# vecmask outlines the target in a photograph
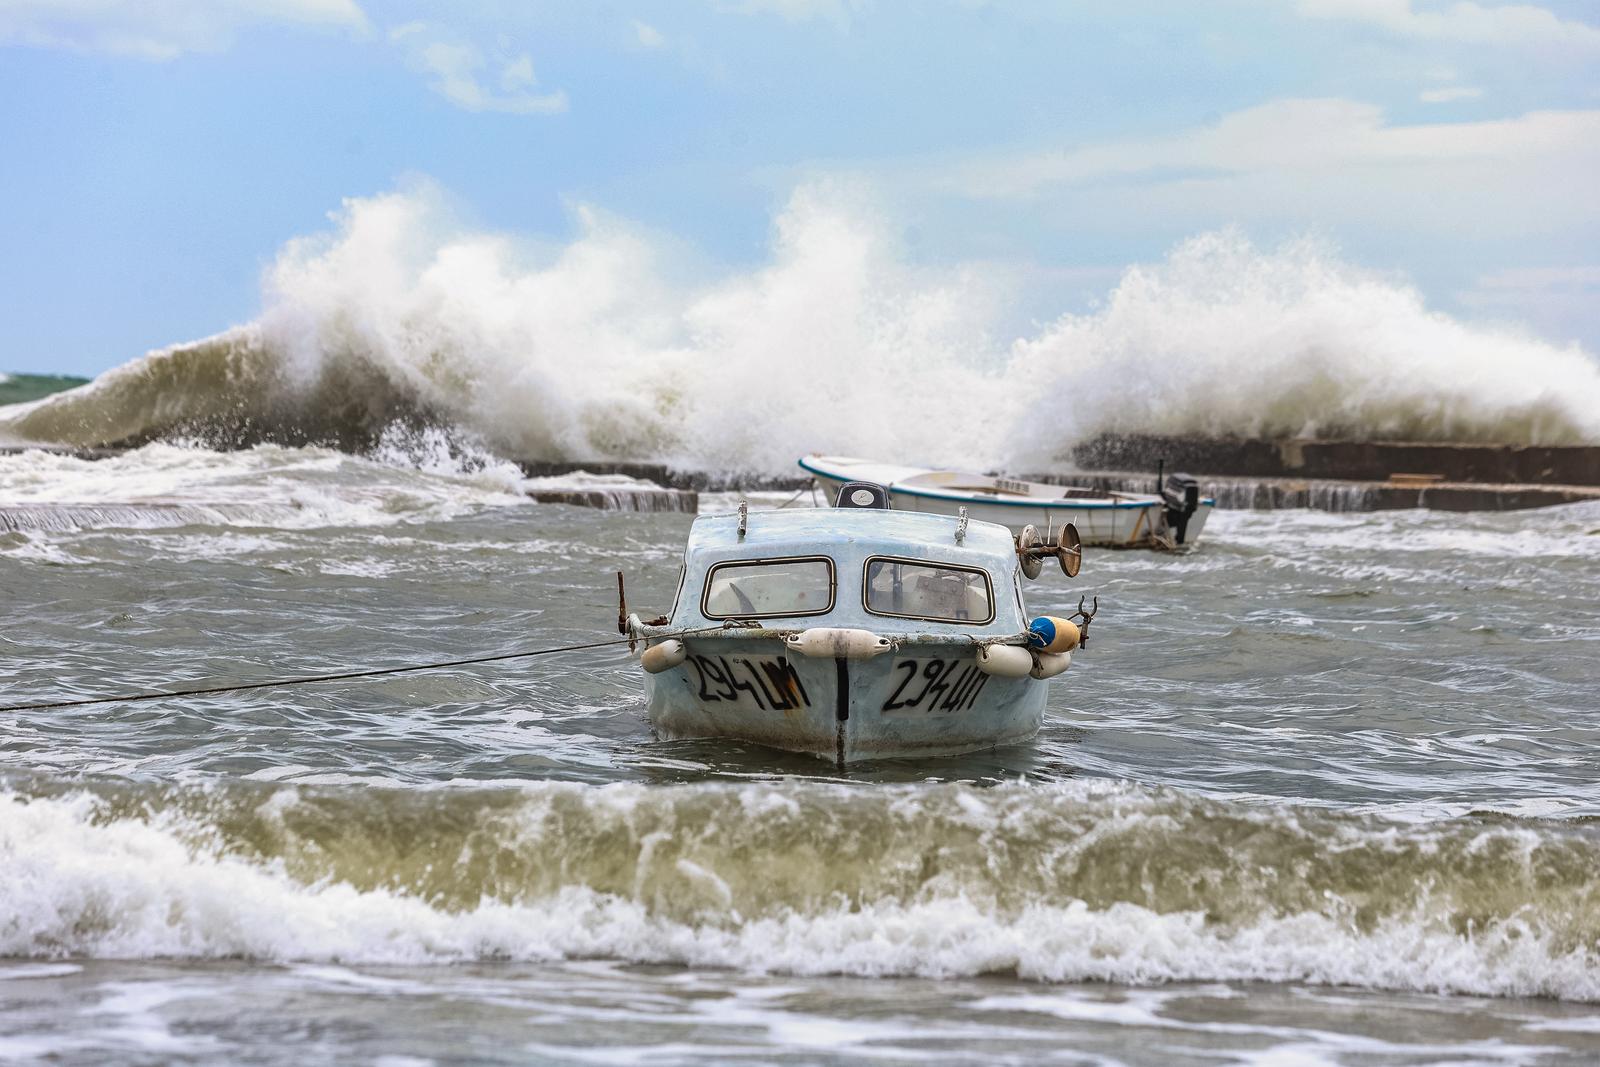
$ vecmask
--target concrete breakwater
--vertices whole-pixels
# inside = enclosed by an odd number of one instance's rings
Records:
[[[1600,446],[1531,447],[1509,445],[1207,438],[1124,435],[1099,437],[1075,447],[1060,468],[1023,474],[1029,480],[1123,492],[1153,492],[1157,468],[1195,474],[1220,507],[1232,509],[1306,508],[1331,511],[1363,511],[1420,508],[1457,511],[1525,509],[1600,498]],[[663,464],[618,462],[564,463],[526,461],[519,464],[531,477],[550,476],[581,470],[594,474],[623,475],[681,491],[799,490],[810,483],[806,476],[754,477],[677,470]]]
[[[1353,512],[1423,508],[1448,511],[1494,511],[1519,510],[1600,498],[1600,487],[1520,485],[1406,481],[1365,481],[1326,479],[1246,478],[1198,474],[1203,491],[1223,509],[1283,510],[1300,508],[1336,512]],[[1151,493],[1156,483],[1153,474],[1141,472],[1071,472],[1027,475],[1030,480],[1076,485],[1111,492]]]
[[[1518,510],[1600,498],[1600,446],[1530,446],[1464,443],[1176,437],[1151,435],[1106,435],[1074,446],[1069,457],[1079,471],[1034,475],[1036,480],[1082,484],[1114,491],[1151,491],[1155,483],[1150,472],[1183,470],[1200,478],[1220,507],[1269,509],[1302,507],[1336,512],[1424,508],[1455,511]]]
[[[1194,474],[1221,508],[1361,511],[1414,508],[1449,510],[1513,510],[1600,498],[1600,446],[1535,447],[1507,445],[1173,437],[1122,435],[1101,437],[1079,444],[1052,469],[1022,473],[1030,480],[1124,492],[1152,492],[1158,467]],[[520,460],[517,464],[530,479],[553,479],[582,474],[596,476],[592,485],[579,476],[567,484],[530,487],[527,495],[541,502],[631,511],[695,513],[701,492],[801,491],[812,483],[803,473],[755,476],[680,469],[656,462]],[[1,508],[0,529],[41,529],[53,523],[103,525],[135,518],[129,515],[87,514],[82,510],[103,505],[76,504]],[[150,502],[138,521],[160,525],[182,524],[195,518],[166,502]],[[123,450],[51,448],[87,461],[120,455]],[[22,447],[7,446],[0,453],[22,451]]]
[[[1069,458],[1074,467],[1088,471],[1153,471],[1163,460],[1167,470],[1184,470],[1194,474],[1281,479],[1387,482],[1406,476],[1443,482],[1528,486],[1600,486],[1600,446],[1530,446],[1466,443],[1292,439],[1210,438],[1148,435],[1103,435],[1072,447]]]
[[[563,504],[617,511],[697,513],[699,508],[699,494],[696,490],[654,486],[631,486],[621,487],[608,485],[591,488],[529,489],[525,495],[540,503]]]

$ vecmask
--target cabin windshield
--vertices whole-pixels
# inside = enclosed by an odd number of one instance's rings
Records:
[[[714,619],[817,615],[832,611],[835,585],[832,561],[825,556],[772,560],[755,560],[720,563],[712,567],[707,577],[702,607],[705,617]]]
[[[983,624],[993,621],[994,613],[991,586],[987,573],[982,570],[921,561],[876,557],[867,561],[865,572],[865,607],[872,614],[943,621]]]

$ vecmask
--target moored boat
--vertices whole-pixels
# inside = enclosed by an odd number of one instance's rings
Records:
[[[649,719],[660,738],[731,737],[844,762],[860,759],[953,754],[1024,741],[1038,731],[1042,720],[1048,679],[1066,671],[1094,610],[1082,607],[1074,619],[1028,619],[1023,600],[1023,575],[1037,576],[1044,561],[1054,558],[1069,575],[1077,574],[1079,554],[1070,526],[1051,544],[980,520],[888,510],[879,486],[846,485],[841,507],[700,516],[691,530],[675,603],[669,616],[646,623],[622,610],[618,628],[641,643]]]
[[[1016,535],[1028,524],[1046,531],[1070,523],[1076,526],[1084,544],[1093,546],[1171,548],[1196,542],[1216,501],[1201,495],[1196,479],[1182,473],[1165,477],[1157,494],[1111,493],[980,473],[901,466],[854,458],[810,455],[798,460],[799,466],[813,476],[831,500],[843,484],[858,480],[886,486],[892,509],[954,516],[963,507],[972,518],[1007,526]]]

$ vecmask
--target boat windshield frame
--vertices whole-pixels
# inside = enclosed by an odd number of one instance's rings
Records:
[[[874,616],[932,622],[953,625],[986,626],[994,622],[997,616],[997,606],[994,591],[994,580],[987,568],[972,564],[956,564],[938,560],[883,554],[870,554],[862,561],[861,601],[863,610]],[[923,614],[900,613],[876,610],[871,605],[870,573],[874,562],[908,564],[925,568],[975,573],[983,578],[989,612],[984,619],[963,619]]]
[[[707,568],[702,584],[700,610],[703,617],[714,620],[769,618],[795,618],[820,616],[832,613],[837,603],[837,565],[831,556],[820,554],[811,555],[728,559],[716,561]],[[790,563],[810,563],[825,562],[828,574],[828,601],[824,608],[802,611],[760,612],[740,612],[728,614],[714,614],[709,611],[709,598],[715,574],[721,569]]]

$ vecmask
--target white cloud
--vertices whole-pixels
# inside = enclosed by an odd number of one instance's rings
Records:
[[[1600,294],[1600,266],[1580,266],[1576,267],[1518,268],[1499,271],[1481,278],[1478,283],[1479,288],[1486,291],[1514,292],[1559,290],[1588,292]]]
[[[1564,20],[1545,8],[1526,4],[1485,5],[1469,0],[1462,0],[1431,10],[1415,10],[1415,0],[1298,0],[1298,11],[1306,17],[1355,21],[1371,25],[1398,36],[1459,43],[1505,46],[1532,46],[1592,50],[1600,50],[1600,29],[1579,21]]]
[[[1481,88],[1464,86],[1449,86],[1424,90],[1419,95],[1420,101],[1426,103],[1441,104],[1481,98],[1485,95]]]
[[[537,83],[530,54],[522,53],[503,64],[500,75],[500,86],[506,93],[517,93],[534,87]]]
[[[565,92],[541,93],[533,92],[538,83],[530,54],[525,52],[488,59],[476,45],[444,35],[438,28],[423,22],[411,22],[393,29],[389,36],[392,43],[404,50],[412,67],[431,76],[431,87],[456,105],[470,111],[521,114],[551,114],[563,112],[569,107]]]
[[[0,42],[127,55],[152,60],[168,60],[188,52],[226,50],[241,31],[253,25],[278,24],[363,31],[369,26],[365,14],[353,0],[86,0],[0,0]]]
[[[641,47],[651,49],[662,47],[666,41],[664,35],[654,27],[639,20],[633,20],[632,26],[635,36],[635,42]]]
[[[1379,107],[1341,99],[1277,101],[1224,116],[1219,122],[1158,138],[1118,141],[1082,147],[992,156],[919,173],[918,184],[973,199],[1043,203],[1080,218],[1121,217],[1128,226],[1160,216],[1164,221],[1281,219],[1299,224],[1353,221],[1370,224],[1459,229],[1463,219],[1472,219],[1474,232],[1600,223],[1600,199],[1592,194],[1593,175],[1600,172],[1600,110],[1546,111],[1495,121],[1390,125]]]
[[[1472,288],[1456,294],[1457,301],[1463,306],[1479,313],[1506,320],[1531,323],[1548,337],[1580,337],[1594,332],[1593,310],[1600,301],[1600,266],[1574,266],[1569,267],[1516,268],[1498,271],[1478,278]]]
[[[775,15],[788,22],[795,23],[819,19],[829,21],[842,28],[849,24],[853,10],[861,6],[861,0],[726,0],[720,6],[722,10],[732,13],[758,15]]]
[[[1047,186],[1088,182],[1110,177],[1159,177],[1166,171],[1190,181],[1262,171],[1306,173],[1346,167],[1458,164],[1509,159],[1548,161],[1577,157],[1592,163],[1600,152],[1600,111],[1533,112],[1516,119],[1463,123],[1390,126],[1378,106],[1341,99],[1280,100],[1229,114],[1215,124],[1160,138],[1111,142],[1104,145],[992,159],[963,169],[960,183],[973,193],[999,197],[1029,195]]]

